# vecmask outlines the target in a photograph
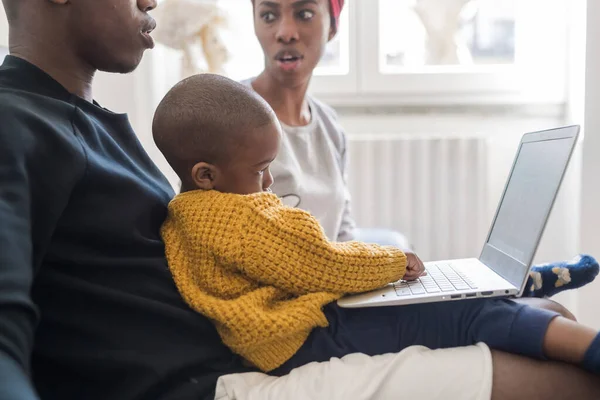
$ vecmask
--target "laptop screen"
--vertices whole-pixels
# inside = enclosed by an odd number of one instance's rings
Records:
[[[538,239],[545,224],[546,218],[551,209],[555,194],[560,184],[562,175],[570,154],[571,146],[563,142],[570,138],[523,143],[518,154],[515,165],[495,222],[490,235],[488,243],[511,257],[524,263],[532,259],[536,250]]]
[[[525,135],[517,154],[502,198],[480,260],[517,287],[522,287],[533,259],[572,152],[578,132],[578,128],[564,128],[543,133]]]

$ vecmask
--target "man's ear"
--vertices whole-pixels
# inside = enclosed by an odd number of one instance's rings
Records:
[[[193,182],[198,189],[206,190],[210,190],[214,189],[216,180],[218,175],[218,170],[216,166],[203,162],[199,162],[192,167],[191,176]]]

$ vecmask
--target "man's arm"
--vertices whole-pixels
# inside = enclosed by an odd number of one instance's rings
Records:
[[[42,253],[50,238],[58,217],[64,208],[75,180],[74,175],[83,170],[73,163],[77,143],[69,125],[65,127],[66,131],[64,137],[57,133],[50,122],[46,123],[30,111],[17,108],[0,98],[0,189],[0,398],[4,400],[21,399],[37,399],[30,377],[29,365],[33,344],[35,327],[38,321],[38,311],[30,296],[36,266],[41,262]]]

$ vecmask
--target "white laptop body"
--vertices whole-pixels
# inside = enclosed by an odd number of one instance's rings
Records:
[[[337,301],[340,307],[351,308],[385,306],[457,300],[486,297],[517,296],[523,292],[536,251],[576,143],[580,126],[569,126],[561,128],[525,134],[522,139],[487,238],[479,258],[437,261],[424,263],[429,274],[413,282],[398,281],[375,291],[345,297]]]

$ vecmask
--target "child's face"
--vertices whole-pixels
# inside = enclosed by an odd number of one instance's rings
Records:
[[[219,166],[219,172],[214,183],[214,189],[226,193],[249,194],[266,191],[274,181],[269,168],[278,153],[280,141],[281,129],[277,120],[269,124],[261,127],[252,132],[240,146],[231,154],[230,161],[227,165]]]

